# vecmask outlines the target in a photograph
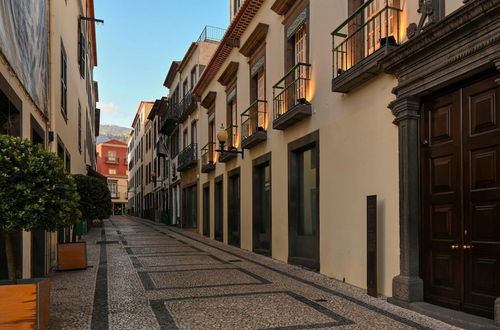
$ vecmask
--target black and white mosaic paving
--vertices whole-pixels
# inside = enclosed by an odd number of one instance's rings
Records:
[[[81,271],[58,273],[52,277],[52,306],[51,329],[309,329],[313,328],[356,329],[455,329],[447,324],[390,304],[382,298],[377,299],[367,296],[362,290],[319,274],[216,242],[194,233],[131,217],[116,217],[106,221],[103,229],[94,229],[86,236],[90,269]],[[119,244],[94,244],[98,242],[114,241]]]

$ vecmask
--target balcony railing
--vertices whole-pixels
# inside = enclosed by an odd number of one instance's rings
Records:
[[[201,150],[201,165],[202,167],[201,172],[204,173],[209,173],[209,172],[214,170],[216,165],[215,164],[215,155],[216,143],[212,142],[210,142],[204,146]]]
[[[118,192],[111,192],[111,198],[114,199],[120,199],[120,193]]]
[[[115,164],[119,164],[120,160],[120,158],[116,157],[105,157],[105,162],[108,163]]]
[[[170,135],[178,124],[180,115],[179,110],[179,106],[177,103],[173,102],[169,102],[167,108],[166,112],[161,117],[160,126],[161,132],[167,135]]]
[[[266,109],[267,105],[267,101],[263,100],[255,100],[250,107],[241,114],[241,141],[242,148],[250,148],[255,145],[267,139],[267,111]]]
[[[197,97],[192,92],[188,92],[184,97],[182,101],[179,104],[179,110],[178,110],[180,115],[179,117],[179,121],[181,122],[185,121],[192,112],[196,109]]]
[[[368,0],[336,29],[332,32],[333,44],[333,71],[334,77],[341,75],[370,55],[382,48],[387,48],[400,44],[400,14],[403,10],[392,5],[395,0]],[[378,2],[383,2],[382,8],[377,8]]]
[[[277,83],[273,87],[273,128],[278,129],[284,129],[289,126],[305,117],[311,115],[310,105],[308,101],[310,97],[309,92],[310,73],[311,65],[307,63],[298,63]]]
[[[228,138],[227,142],[225,146],[225,150],[237,149],[238,145],[239,139],[238,130],[238,126],[234,125],[230,125],[226,130]],[[219,162],[225,162],[229,160],[230,159],[235,158],[237,154],[235,153],[221,153],[219,156]]]
[[[198,160],[197,151],[197,143],[192,143],[181,151],[178,157],[178,164],[177,171],[182,172],[188,169],[192,168],[196,166]]]
[[[212,26],[206,26],[203,30],[198,39],[198,42],[205,41],[209,40],[218,42],[221,41],[226,31],[225,29],[220,28]]]

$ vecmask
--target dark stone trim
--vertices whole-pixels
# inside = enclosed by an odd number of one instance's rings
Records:
[[[201,106],[208,110],[210,110],[215,103],[217,93],[213,91],[209,91],[200,103]]]
[[[267,132],[265,131],[256,131],[255,133],[247,137],[241,141],[241,147],[244,149],[250,149],[255,146],[267,140]]]
[[[165,330],[178,329],[174,319],[167,309],[163,300],[150,300],[150,306],[154,313],[161,330]]]
[[[262,44],[265,40],[269,29],[269,24],[259,23],[258,24],[250,35],[245,42],[241,47],[239,51],[241,54],[247,57],[251,57],[255,52]]]
[[[393,299],[411,302],[423,300],[423,282],[420,277],[420,241],[419,234],[420,200],[419,176],[420,172],[419,155],[419,138],[420,100],[416,98],[400,98],[389,105],[396,118],[393,122],[398,125],[399,147],[400,222],[400,274],[393,279]]]
[[[235,153],[223,152],[225,153],[220,153],[218,161],[221,163],[225,163],[232,159],[236,158],[237,156],[237,154]]]
[[[233,61],[228,64],[226,68],[223,72],[218,79],[219,83],[224,86],[228,86],[233,80],[236,76],[237,70],[238,72],[239,63]]]
[[[131,255],[130,258],[135,269],[136,268],[144,268],[167,267],[173,267],[196,266],[206,266],[215,265],[212,263],[208,263],[186,264],[166,264],[147,266],[142,263],[139,259],[141,257],[149,258],[156,257],[163,257],[168,255],[145,255],[144,256],[138,255]],[[195,257],[204,256],[213,259],[221,264],[227,264],[228,262],[217,257],[209,254],[200,255],[198,254],[179,254],[175,255],[169,255],[167,256],[179,256],[188,257],[197,256]]]
[[[352,320],[346,318],[315,302],[305,297],[290,291],[265,291],[263,292],[252,292],[242,293],[226,294],[207,296],[174,298],[154,300],[150,301],[150,303],[155,312],[157,320],[161,328],[164,324],[168,325],[172,324],[173,320],[165,305],[166,302],[173,302],[202,299],[212,299],[234,297],[242,297],[266,295],[286,295],[330,318],[336,322],[331,322],[308,324],[303,324],[284,327],[268,328],[269,329],[309,329],[333,327],[355,324]]]
[[[100,255],[99,266],[96,279],[92,316],[91,323],[91,329],[109,329],[109,321],[108,316],[109,312],[108,303],[108,290],[107,267],[107,253],[106,244],[100,244]],[[106,236],[104,228],[101,231],[101,241],[106,242]]]
[[[264,285],[273,283],[266,279],[249,271],[248,270],[236,267],[232,267],[230,268],[211,268],[189,269],[172,270],[150,271],[146,271],[138,272],[140,278],[142,283],[145,290],[150,291],[169,290],[188,289],[213,288],[232,287],[236,286],[259,285]],[[226,271],[228,270],[232,270],[240,272],[258,281],[254,283],[250,282],[233,283],[223,284],[206,285],[188,286],[184,287],[184,286],[177,287],[173,286],[165,287],[157,287],[150,275],[154,273],[177,273],[181,272],[204,271]],[[188,266],[196,266],[194,265],[185,265]]]
[[[210,163],[201,166],[201,172],[206,174],[211,172],[215,170],[216,168],[216,163]]]
[[[500,22],[497,18],[500,14],[500,0],[477,0],[465,2],[466,4],[440,21],[429,25],[420,33],[383,58],[380,63],[386,73],[392,74],[398,78],[398,84],[392,91],[398,98],[389,105],[395,117],[394,124],[398,125],[399,135],[400,220],[400,274],[393,279],[393,296],[389,301],[402,306],[423,300],[423,282],[420,277],[420,240],[419,236],[420,214],[420,183],[419,179],[420,167],[419,159],[420,141],[420,116],[421,98],[440,90],[453,86],[459,82],[488,71],[495,67],[500,68]]]
[[[292,107],[287,111],[273,120],[273,129],[284,130],[289,127],[303,120],[303,119],[312,115],[312,106],[309,104],[297,104]]]
[[[378,75],[383,71],[379,65],[379,61],[390,52],[399,46],[389,46],[383,47],[363,59],[341,74],[336,76],[332,79],[331,86],[332,92],[348,93]]]
[[[310,286],[329,294],[340,298],[377,313],[385,316],[393,320],[414,328],[424,330],[432,330],[411,320],[372,305],[368,303],[321,285],[294,275],[285,271],[280,270],[267,265],[244,256],[241,254],[235,253],[221,247],[220,244],[212,244],[196,238],[191,237],[177,229],[171,228],[168,229],[179,235],[209,247],[223,252],[264,268],[268,270]],[[143,223],[145,225],[158,231],[161,231],[149,224]]]

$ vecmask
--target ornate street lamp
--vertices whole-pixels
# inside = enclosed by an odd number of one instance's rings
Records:
[[[217,138],[219,142],[219,149],[215,151],[218,152],[222,155],[225,154],[241,154],[243,159],[244,157],[244,150],[239,150],[231,145],[227,150],[224,149],[227,142],[229,138],[227,130],[225,129],[223,124],[221,122],[221,126],[219,129],[217,133]]]

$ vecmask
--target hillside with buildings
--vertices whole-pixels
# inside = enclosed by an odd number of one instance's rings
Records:
[[[101,125],[100,128],[100,134],[97,139],[97,144],[113,139],[116,139],[125,142],[127,142],[131,129],[129,128],[119,126],[115,125]]]

